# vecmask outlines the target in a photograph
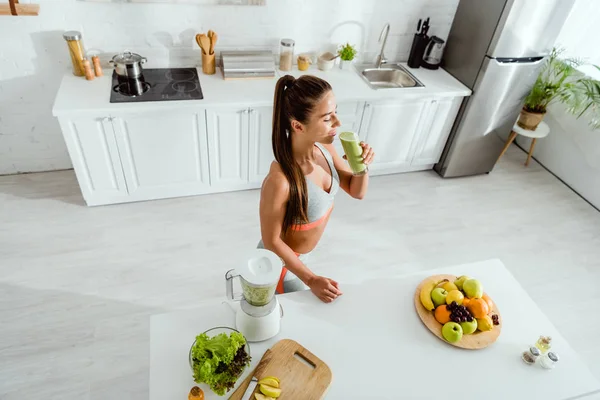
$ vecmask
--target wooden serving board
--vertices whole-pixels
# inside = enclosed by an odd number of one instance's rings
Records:
[[[277,377],[280,381],[281,394],[277,400],[318,400],[323,399],[332,381],[332,373],[329,367],[321,360],[298,343],[289,339],[285,339],[276,343],[271,349],[267,350],[268,357],[264,357],[261,361],[260,367],[251,375],[259,380],[268,376]],[[240,400],[248,386],[246,381],[228,399],[233,400]],[[254,400],[254,393],[260,393],[257,385],[250,399]],[[247,381],[252,378],[248,376]]]
[[[498,315],[500,324],[494,325],[492,330],[484,332],[478,330],[472,334],[463,336],[461,340],[455,343],[451,343],[444,339],[442,332],[442,325],[435,319],[433,311],[429,311],[421,304],[420,297],[420,292],[423,285],[431,279],[438,280],[447,279],[452,282],[458,278],[452,275],[433,275],[423,280],[417,287],[415,293],[414,300],[416,311],[424,325],[436,336],[446,343],[464,349],[481,349],[486,347],[495,342],[500,335],[502,323],[502,317],[495,303],[492,312]]]

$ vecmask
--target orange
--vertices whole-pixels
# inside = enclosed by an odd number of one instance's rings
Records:
[[[435,309],[434,315],[436,320],[442,325],[448,322],[450,322],[450,318],[451,312],[444,303]]]
[[[486,302],[488,304],[489,312],[491,312],[494,308],[494,303],[490,297],[485,293],[484,293],[482,297]]]
[[[474,318],[484,318],[488,314],[489,310],[488,304],[484,299],[480,298],[474,298],[469,301],[468,306],[466,306],[468,310]]]
[[[471,299],[465,296],[463,299],[462,304],[463,306],[467,307]]]

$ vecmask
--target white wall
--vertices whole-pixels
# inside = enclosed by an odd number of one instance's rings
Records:
[[[560,103],[551,106],[545,118],[550,127],[551,131],[549,136],[536,142],[534,153],[536,160],[542,164],[592,204],[600,209],[600,130],[592,131],[588,125],[588,120],[584,117],[577,119],[573,116],[565,112],[565,108]],[[590,63],[600,64],[600,46],[596,43],[600,33],[600,8],[597,0],[577,0],[556,42],[566,48],[565,55],[581,58]],[[530,141],[519,137],[516,142],[525,149],[529,149]],[[595,78],[600,80],[600,74],[595,72]],[[583,71],[596,71],[592,68],[587,68]]]
[[[194,34],[212,29],[219,33],[218,50],[245,48],[269,48],[277,52],[280,37],[290,37],[296,40],[296,49],[301,52],[319,51],[346,41],[356,44],[367,59],[373,59],[378,49],[377,42],[381,28],[387,21],[392,25],[385,53],[391,60],[406,61],[418,19],[431,16],[430,34],[447,37],[459,0],[267,0],[267,6],[206,6],[179,4],[150,4],[96,3],[71,0],[40,0],[40,15],[36,17],[0,17],[0,158],[0,174],[63,169],[71,166],[58,124],[51,114],[52,104],[64,72],[69,70],[70,62],[62,31],[79,30],[83,33],[85,46],[90,51],[100,53],[104,62],[117,52],[129,49],[150,58],[147,67],[199,65],[199,50],[194,41]]]

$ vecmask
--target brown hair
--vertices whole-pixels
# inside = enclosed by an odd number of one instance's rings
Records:
[[[307,214],[308,200],[306,180],[300,167],[293,157],[291,138],[292,131],[291,121],[296,120],[304,124],[307,123],[316,105],[331,88],[329,83],[317,77],[305,75],[297,79],[289,75],[285,75],[278,80],[275,90],[273,120],[272,144],[274,155],[289,183],[290,191],[282,230],[284,235],[293,224],[308,222]]]

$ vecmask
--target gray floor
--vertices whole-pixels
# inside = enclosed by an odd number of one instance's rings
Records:
[[[41,397],[48,399],[148,399],[149,315],[193,306],[202,300],[224,294],[223,274],[243,252],[254,247],[258,239],[258,190],[92,208],[84,207],[73,171],[0,177],[0,398],[7,400]],[[339,194],[330,225],[322,242],[310,261],[314,270],[342,281],[358,276],[377,277],[499,257],[600,379],[599,305],[600,299],[600,214],[536,163],[524,168],[525,154],[513,146],[491,175],[442,181],[433,171],[372,178],[369,194],[361,203]]]

